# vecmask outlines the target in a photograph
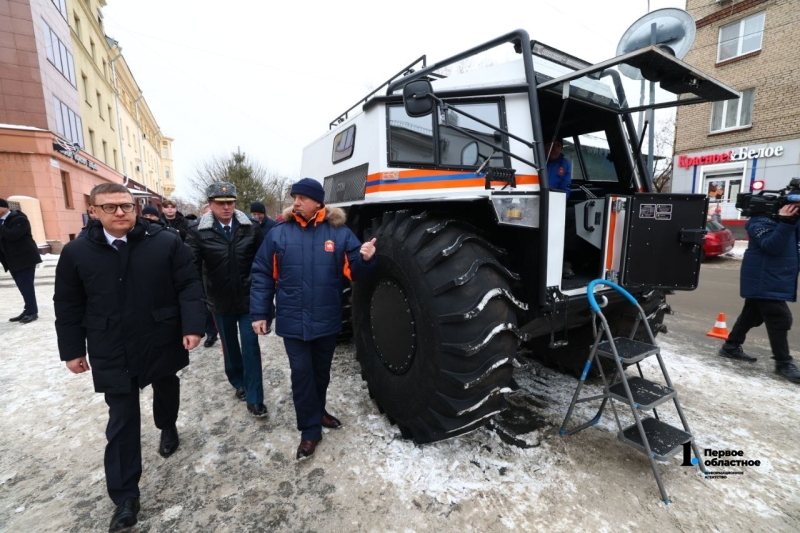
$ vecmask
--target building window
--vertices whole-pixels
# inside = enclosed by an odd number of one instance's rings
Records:
[[[108,79],[107,64],[104,58],[102,61],[102,62],[104,77],[104,78]]]
[[[165,166],[165,176],[168,181],[170,178],[170,168],[167,166]]]
[[[95,134],[93,130],[90,129],[88,130],[89,134],[90,143],[89,147],[93,156],[96,156]]]
[[[168,148],[167,146],[163,146],[162,149],[162,158],[167,159],[169,158],[169,153]]]
[[[111,129],[114,130],[114,122],[112,114],[112,108],[109,104],[107,107],[108,116]]]
[[[44,34],[45,42],[46,56],[48,60],[73,86],[77,89],[73,55],[67,49],[63,42],[59,39],[46,22],[42,19],[42,29]]]
[[[101,94],[98,92],[96,92],[96,97],[98,108],[98,112],[100,119],[104,119],[102,112],[103,109],[102,104]]]
[[[94,41],[90,38],[90,50],[92,59],[96,61],[96,49]]]
[[[68,20],[68,14],[66,4],[66,0],[52,0],[52,4],[53,3],[64,18],[66,20]]]
[[[57,98],[53,96],[54,114],[56,121],[56,131],[59,135],[82,148],[83,147],[82,126],[80,117],[72,110]]]
[[[113,153],[113,157],[114,169],[117,170],[118,170],[118,159],[117,152],[114,148]]]
[[[75,32],[79,39],[83,38],[82,37],[82,31],[80,18],[78,16],[76,12],[74,15],[74,24]]]
[[[60,171],[61,177],[62,189],[64,197],[65,207],[69,209],[73,209],[72,193],[70,180],[69,173],[62,171]]]
[[[81,73],[82,79],[82,85],[84,93],[84,97],[87,104],[91,105],[89,101],[88,82],[88,78],[85,74]]]
[[[108,163],[107,144],[107,142],[106,141],[102,141],[103,155],[103,160],[107,165]]]
[[[754,89],[749,89],[742,92],[740,98],[723,101],[714,102],[712,107],[711,124],[711,132],[715,132],[744,127],[752,125],[752,116],[754,101]]]
[[[721,27],[719,33],[718,57],[716,61],[720,62],[756,51],[761,50],[765,18],[765,12],[761,12],[731,24]]]

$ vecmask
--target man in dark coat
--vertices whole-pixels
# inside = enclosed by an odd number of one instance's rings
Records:
[[[185,219],[183,215],[177,210],[177,204],[172,200],[166,199],[161,203],[162,211],[161,218],[168,228],[173,228],[179,232],[182,241],[185,241],[189,225],[189,221]]]
[[[133,198],[123,185],[109,183],[97,186],[91,191],[90,202],[99,219],[90,222],[87,235],[65,245],[57,266],[54,299],[60,357],[74,374],[90,370],[86,357],[87,347],[96,392],[104,393],[109,409],[105,468],[108,493],[116,506],[109,531],[122,530],[136,524],[139,507],[139,480],[142,472],[139,389],[153,384],[153,412],[156,426],[161,430],[159,453],[166,458],[179,447],[176,423],[179,407],[179,379],[176,373],[189,364],[188,351],[198,345],[203,330],[204,314],[202,285],[188,250],[176,234],[136,216]]]
[[[207,189],[210,211],[201,217],[199,224],[190,229],[186,243],[191,250],[197,268],[202,274],[205,285],[207,302],[212,310],[222,345],[227,378],[236,391],[235,396],[240,400],[245,400],[250,413],[257,417],[264,417],[269,414],[264,404],[261,355],[258,339],[251,326],[250,307],[250,271],[254,257],[263,239],[260,228],[251,222],[245,213],[235,209],[236,189],[233,184],[225,182],[211,184]]]
[[[273,299],[277,291],[276,334],[283,337],[290,364],[293,396],[298,428],[301,432],[301,441],[296,454],[297,459],[311,456],[322,438],[321,427],[337,429],[342,423],[326,411],[326,396],[336,338],[342,323],[342,288],[344,279],[357,280],[370,275],[376,266],[375,240],[362,244],[345,224],[346,216],[341,209],[324,207],[324,190],[317,180],[306,178],[294,184],[290,191],[295,203],[283,213],[285,222],[277,224],[267,236],[256,257],[252,271],[251,308],[253,330],[259,334],[266,334],[274,314]]]
[[[793,363],[788,344],[788,333],[792,324],[792,315],[786,301],[796,301],[798,275],[800,271],[800,223],[798,219],[799,204],[788,204],[781,208],[777,216],[754,216],[746,224],[749,242],[741,267],[740,294],[745,300],[743,309],[719,354],[724,357],[754,362],[756,358],[745,353],[742,348],[750,329],[765,323],[775,363],[775,372],[793,382],[800,383],[800,373]]]
[[[250,210],[252,218],[259,223],[263,236],[266,236],[269,231],[276,225],[276,221],[267,216],[265,207],[263,203],[256,201],[251,204]]]
[[[9,321],[24,324],[32,322],[38,318],[38,308],[34,285],[34,280],[36,265],[42,261],[38,247],[32,238],[31,227],[26,215],[18,210],[10,210],[8,202],[0,197],[0,261],[5,271],[10,271],[13,278],[24,300],[24,310],[20,315],[10,318]]]

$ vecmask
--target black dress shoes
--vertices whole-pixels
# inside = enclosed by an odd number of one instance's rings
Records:
[[[112,517],[108,532],[112,533],[124,531],[136,524],[138,520],[137,516],[140,508],[139,498],[127,498],[124,502],[117,506]]]
[[[342,427],[341,423],[338,419],[331,415],[326,411],[325,411],[321,419],[321,425],[326,428],[333,429],[338,429]]]
[[[239,400],[241,401],[245,401],[246,399],[246,389],[243,387],[241,387],[236,389],[235,397]]]
[[[260,418],[268,416],[268,412],[267,408],[263,403],[253,404],[247,403],[247,408],[250,413],[255,417]]]
[[[22,324],[26,324],[34,321],[38,319],[38,314],[33,313],[35,314],[28,314],[19,319],[19,323]]]
[[[322,439],[320,436],[320,439],[314,440],[301,440],[296,453],[296,459],[300,460],[301,459],[306,458],[314,454],[316,447]]]
[[[166,458],[173,454],[179,448],[179,439],[177,429],[174,425],[173,427],[162,430],[161,435],[159,449],[159,453],[162,457]]]
[[[19,321],[26,316],[24,310],[21,314],[15,317],[10,318],[9,321],[10,322],[17,322]]]
[[[212,347],[215,343],[217,339],[217,334],[212,334],[214,335],[208,335],[204,343],[204,347],[208,348]]]

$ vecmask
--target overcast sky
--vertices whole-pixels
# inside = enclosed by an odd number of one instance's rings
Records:
[[[532,38],[594,63],[614,56],[619,39],[630,24],[647,12],[648,0],[495,0],[488,2],[438,0],[390,3],[359,1],[260,2],[253,0],[229,0],[211,5],[189,0],[109,0],[104,12],[106,33],[120,42],[126,59],[164,134],[174,138],[174,162],[178,196],[188,196],[188,180],[199,163],[213,155],[224,155],[239,148],[263,164],[290,177],[299,177],[302,148],[326,132],[329,122],[414,59],[425,53],[432,63],[518,28],[526,29]],[[650,0],[650,8],[685,7],[685,0]]]

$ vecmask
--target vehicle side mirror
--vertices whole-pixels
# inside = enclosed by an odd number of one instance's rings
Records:
[[[406,84],[403,88],[403,100],[406,113],[409,117],[423,117],[431,114],[434,110],[436,105],[434,99],[430,97],[433,93],[432,87],[430,82],[426,80],[417,80]]]
[[[475,166],[478,162],[479,150],[477,142],[472,141],[468,144],[462,149],[461,154],[461,165],[466,166]]]

